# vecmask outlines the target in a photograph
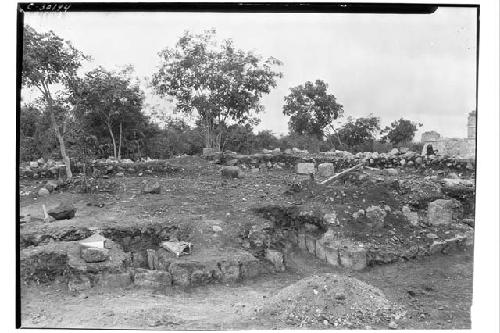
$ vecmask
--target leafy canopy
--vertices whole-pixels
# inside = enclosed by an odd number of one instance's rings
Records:
[[[272,68],[282,63],[273,57],[264,60],[258,55],[235,48],[231,39],[219,43],[215,38],[216,31],[212,29],[201,34],[193,34],[186,31],[173,48],[167,48],[160,52],[161,62],[158,71],[152,76],[152,85],[155,92],[161,96],[169,96],[174,98],[177,110],[186,114],[197,113],[205,128],[210,129],[222,128],[229,121],[241,124],[251,121],[251,112],[257,113],[263,110],[263,106],[259,102],[263,94],[268,94],[272,88],[276,86],[276,79],[283,75]]]
[[[402,118],[398,120],[391,123],[391,125],[386,127],[381,133],[385,134],[381,139],[385,141],[394,144],[407,143],[412,141],[417,130],[417,127],[421,127],[423,124],[413,122]]]
[[[28,87],[36,87],[41,90],[46,89],[52,84],[66,83],[76,76],[76,71],[80,67],[81,61],[88,58],[72,46],[70,42],[62,39],[51,31],[44,33],[39,33],[29,26],[25,26],[23,38],[22,84]]]
[[[321,140],[324,134],[324,130],[331,122],[339,117],[343,115],[343,106],[337,103],[335,96],[327,93],[328,85],[321,80],[316,80],[315,83],[308,81],[304,84],[290,89],[291,93],[285,97],[285,104],[282,110],[284,114],[290,116],[289,125],[290,131],[301,135],[306,134],[312,135]]]
[[[363,144],[365,143],[372,142],[375,138],[376,133],[380,130],[380,120],[376,117],[371,114],[367,117],[362,117],[355,119],[351,117],[348,118],[348,122],[339,129],[337,133],[342,143],[350,147]]]
[[[106,131],[110,128],[116,130],[117,125],[121,122],[123,127],[132,126],[143,117],[141,111],[144,98],[144,94],[137,83],[132,82],[130,75],[134,68],[130,66],[120,71],[109,71],[101,67],[99,67],[85,74],[84,78],[76,80],[72,86],[72,101],[75,106],[75,114],[80,118],[85,120],[88,127],[97,131],[100,129]]]

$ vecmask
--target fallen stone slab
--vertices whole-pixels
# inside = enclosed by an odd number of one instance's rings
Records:
[[[191,253],[192,245],[191,243],[183,241],[164,241],[159,245],[163,248],[173,253],[178,257],[182,255],[186,255]]]
[[[71,203],[67,202],[61,202],[58,206],[48,211],[48,215],[49,215],[58,220],[70,219],[74,217],[76,212],[76,208]]]

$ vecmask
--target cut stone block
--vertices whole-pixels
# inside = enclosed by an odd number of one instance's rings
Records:
[[[345,267],[350,268],[354,270],[361,270],[365,268],[367,263],[366,253],[366,249],[355,246],[349,246],[346,248],[340,248],[339,251],[340,264]]]
[[[109,259],[109,250],[104,248],[87,247],[82,247],[81,250],[81,257],[85,262],[90,263],[94,263],[103,262]]]
[[[323,245],[320,241],[317,241],[316,244],[315,251],[316,249],[315,256],[319,259],[327,261],[326,260],[326,253],[325,249]]]
[[[323,247],[325,254],[326,260],[330,265],[334,266],[338,266],[340,265],[339,258],[339,251],[337,247],[329,247],[325,246]]]
[[[453,211],[457,205],[455,201],[453,200],[438,199],[430,203],[428,207],[428,222],[432,225],[449,224],[453,222]]]
[[[333,163],[322,163],[318,165],[318,175],[321,177],[325,177],[325,178],[334,176],[335,174],[334,167]]]
[[[221,174],[223,178],[238,178],[240,174],[240,170],[239,167],[235,166],[227,166],[222,169]]]
[[[123,288],[129,286],[132,282],[131,274],[127,272],[125,273],[111,273],[103,272],[99,278],[97,284],[97,285],[101,287],[116,288]]]
[[[296,170],[298,174],[313,174],[316,172],[314,163],[297,163]]]
[[[307,250],[306,243],[306,234],[304,233],[299,232],[298,235],[298,247],[303,250]]]
[[[316,250],[316,239],[313,237],[309,235],[306,235],[305,238],[305,243],[307,251],[312,254],[315,254]]]
[[[172,284],[172,278],[170,273],[164,271],[150,270],[141,269],[134,273],[134,284],[140,286],[144,287],[157,288],[164,288]]]
[[[265,258],[271,262],[274,266],[277,271],[281,272],[285,271],[284,259],[283,254],[279,251],[270,249],[266,249],[265,254]]]

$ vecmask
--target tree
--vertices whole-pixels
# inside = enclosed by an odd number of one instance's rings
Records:
[[[51,125],[59,144],[61,155],[66,167],[66,175],[68,179],[72,179],[72,175],[69,157],[66,152],[66,148],[64,140],[64,124],[60,125],[56,119],[57,98],[53,94],[55,84],[63,87],[76,77],[76,73],[81,64],[81,61],[87,58],[79,51],[72,46],[69,42],[64,40],[56,35],[52,31],[45,33],[39,33],[29,26],[25,26],[23,37],[22,83],[26,87],[35,87],[42,95],[45,105],[45,109],[49,115],[51,120]],[[65,109],[58,108],[61,111]]]
[[[348,147],[352,147],[366,143],[371,143],[375,138],[375,134],[379,131],[380,127],[380,120],[376,117],[371,114],[367,117],[362,117],[355,119],[349,117],[347,122],[339,129],[337,133],[342,143],[348,146]]]
[[[324,134],[324,129],[331,124],[331,122],[339,117],[343,115],[343,106],[337,103],[335,96],[327,93],[328,85],[321,80],[316,80],[315,83],[308,81],[304,84],[290,89],[291,93],[285,97],[285,104],[282,110],[284,114],[290,116],[289,125],[290,131],[299,135],[306,134],[313,135],[322,141]]]
[[[85,123],[90,132],[98,135],[104,131],[108,133],[112,142],[114,158],[121,159],[123,137],[126,130],[145,120],[145,116],[141,112],[144,95],[137,83],[133,84],[130,77],[133,68],[130,66],[119,72],[108,71],[101,67],[95,69],[85,74],[84,78],[75,81],[72,87],[72,100],[75,105],[75,112]]]
[[[204,130],[206,147],[221,148],[221,135],[230,122],[243,125],[251,120],[253,114],[263,111],[263,106],[259,103],[263,94],[268,94],[276,85],[276,78],[281,78],[282,74],[272,68],[281,65],[280,61],[271,57],[265,60],[251,52],[236,49],[231,40],[226,40],[220,43],[215,40],[215,30],[212,29],[201,34],[193,34],[186,31],[173,48],[167,48],[160,52],[161,61],[159,70],[152,76],[152,85],[155,92],[161,96],[172,96],[175,102],[177,110],[185,114],[191,114],[195,112]]]
[[[385,134],[381,139],[384,141],[389,142],[396,145],[403,143],[407,143],[412,141],[417,130],[417,127],[421,127],[423,124],[413,122],[402,118],[398,120],[391,123],[390,127],[388,126],[380,133]]]

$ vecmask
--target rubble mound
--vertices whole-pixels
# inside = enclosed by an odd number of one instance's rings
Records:
[[[390,302],[380,290],[359,280],[345,276],[334,274],[326,274],[319,276],[312,276],[299,281],[281,290],[266,303],[260,312],[261,316],[270,316],[282,321],[288,326],[314,328],[328,328],[332,326],[336,328],[364,328],[368,325],[386,327],[393,317],[399,316],[401,312],[401,307]]]

